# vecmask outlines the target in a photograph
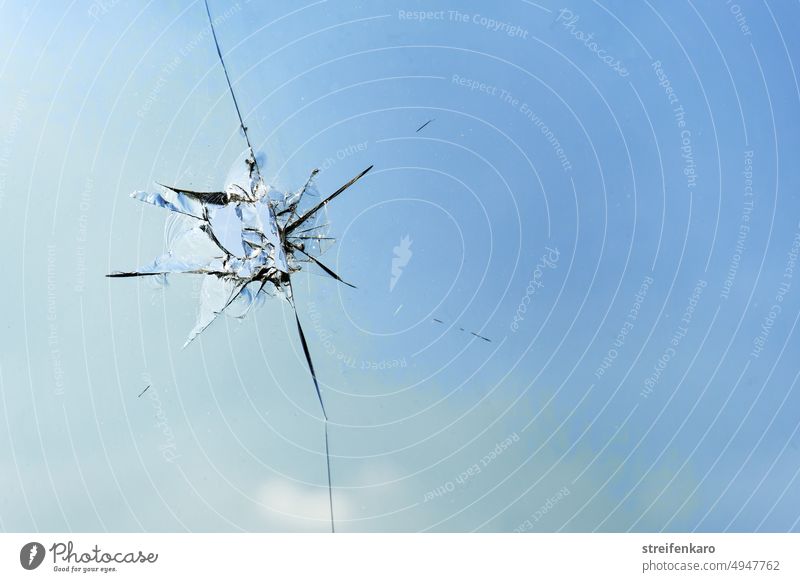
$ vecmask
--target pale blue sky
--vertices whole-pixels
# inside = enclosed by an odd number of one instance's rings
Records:
[[[330,192],[371,163],[375,169],[329,208],[336,245],[325,257],[356,290],[314,275],[295,276],[298,304],[329,411],[335,506],[339,531],[648,531],[797,530],[800,513],[797,365],[800,272],[791,262],[798,221],[800,91],[794,69],[800,50],[789,25],[798,19],[798,6],[775,2],[539,2],[226,2],[211,0],[217,32],[247,124],[271,184],[295,189],[318,167],[320,192]],[[272,299],[242,322],[223,317],[185,350],[180,349],[196,315],[199,279],[174,277],[164,289],[147,281],[105,279],[110,270],[134,268],[164,250],[167,212],[130,200],[128,193],[164,182],[195,189],[221,188],[244,146],[201,2],[77,2],[56,6],[9,0],[0,5],[0,205],[5,256],[4,319],[0,359],[0,529],[11,531],[325,531],[328,526],[324,444],[318,406],[287,303]],[[391,288],[393,250],[408,235],[410,259]],[[651,279],[638,309],[636,293]]]

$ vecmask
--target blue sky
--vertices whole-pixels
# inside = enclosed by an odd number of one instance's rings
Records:
[[[580,2],[566,5],[518,0],[503,3],[329,2],[209,3],[244,117],[270,183],[281,189],[297,189],[317,167],[320,192],[331,192],[370,164],[375,169],[328,209],[336,245],[324,257],[356,290],[311,273],[295,276],[297,301],[329,411],[335,506],[339,531],[797,531],[800,458],[797,415],[798,225],[798,45],[787,24],[796,21],[798,7],[781,2]],[[288,304],[273,298],[243,321],[223,317],[185,350],[180,349],[196,315],[200,280],[173,277],[164,288],[145,280],[106,280],[105,273],[142,264],[164,250],[168,212],[130,200],[128,193],[166,183],[200,190],[223,187],[245,147],[201,2],[75,2],[57,8],[11,0],[0,6],[0,212],[5,252],[4,320],[0,359],[0,528],[9,531],[326,531],[328,515],[323,426]],[[398,276],[391,267],[404,238],[408,252]]]

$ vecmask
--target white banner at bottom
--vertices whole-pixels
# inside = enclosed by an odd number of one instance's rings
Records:
[[[459,582],[495,580],[680,580],[713,581],[741,580],[800,581],[800,534],[289,534],[42,534],[0,534],[0,580],[152,581],[171,580],[295,580],[400,581],[455,580]]]

